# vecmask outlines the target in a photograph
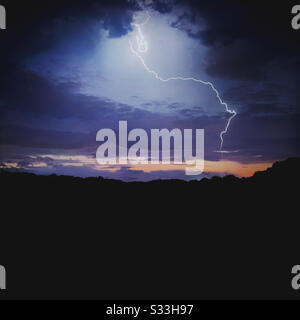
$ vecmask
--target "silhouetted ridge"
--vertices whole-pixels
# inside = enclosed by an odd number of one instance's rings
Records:
[[[298,207],[299,157],[274,163],[272,167],[249,178],[238,178],[230,175],[223,178],[215,177],[199,181],[159,180],[148,182],[125,182],[94,177],[84,179],[68,176],[40,176],[28,173],[15,173],[2,171],[0,175],[1,197],[0,263],[6,265],[9,273],[9,297],[43,298],[138,299],[150,299],[269,298],[292,298],[300,293],[291,289],[291,267],[299,262],[299,231],[300,219]]]
[[[215,176],[211,178],[204,178],[199,181],[191,180],[193,181],[188,182],[179,179],[153,180],[149,182],[125,182],[121,180],[113,179],[107,179],[100,176],[98,177],[90,177],[84,178],[69,176],[52,174],[47,176],[40,176],[32,173],[22,172],[17,172],[2,170],[0,172],[0,178],[8,178],[15,179],[13,178],[28,179],[37,179],[41,180],[43,178],[49,181],[60,180],[66,182],[73,182],[81,183],[85,182],[90,184],[99,183],[105,183],[114,184],[120,183],[133,184],[140,183],[151,184],[156,183],[171,184],[193,183],[204,184],[233,184],[243,181],[252,181],[258,179],[264,179],[268,178],[275,179],[281,179],[286,180],[292,177],[299,177],[300,158],[294,158],[289,158],[285,160],[275,162],[272,167],[265,170],[256,172],[252,177],[246,178],[239,178],[233,175],[228,175],[223,177]]]
[[[268,177],[284,179],[289,179],[292,177],[299,177],[300,167],[300,158],[289,158],[286,160],[282,161],[278,161],[273,164],[272,167],[264,171],[256,172],[253,176],[253,178],[264,177]]]

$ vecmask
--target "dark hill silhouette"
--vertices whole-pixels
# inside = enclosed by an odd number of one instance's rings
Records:
[[[1,196],[0,263],[6,266],[8,275],[6,296],[13,298],[59,298],[145,299],[176,298],[180,299],[221,298],[299,298],[299,293],[293,291],[290,284],[292,266],[299,263],[299,226],[298,191],[300,158],[293,158],[274,163],[272,167],[249,178],[238,178],[233,176],[215,177],[199,181],[159,180],[148,182],[125,182],[100,178],[78,178],[67,176],[40,176],[28,173],[16,173],[4,171],[0,172]]]

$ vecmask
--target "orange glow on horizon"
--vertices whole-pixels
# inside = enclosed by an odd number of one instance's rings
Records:
[[[245,164],[234,161],[229,161],[225,160],[221,161],[210,161],[206,160],[204,168],[204,173],[218,173],[223,174],[221,173],[231,174],[235,175],[239,177],[248,177],[253,175],[257,171],[262,171],[272,166],[272,162],[261,162]],[[141,170],[145,172],[150,173],[156,171],[168,171],[185,170],[186,166],[185,164],[179,165],[170,164],[166,165],[160,164],[156,165],[148,164],[143,165],[136,165],[130,166],[130,170]]]

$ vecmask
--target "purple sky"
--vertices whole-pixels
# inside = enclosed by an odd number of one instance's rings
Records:
[[[127,120],[129,128],[142,128],[148,131],[152,128],[205,129],[205,157],[207,168],[202,176],[221,175],[228,173],[246,175],[258,168],[263,168],[273,161],[293,156],[299,156],[299,35],[290,26],[290,9],[288,4],[273,4],[271,8],[258,2],[216,1],[102,1],[47,1],[41,5],[30,6],[11,0],[3,3],[10,14],[7,29],[0,32],[0,162],[2,168],[24,170],[45,174],[53,173],[86,176],[100,175],[129,181],[174,178],[190,179],[183,170],[173,167],[163,168],[99,167],[94,159],[99,144],[96,140],[96,132],[103,128],[117,129],[119,120]],[[224,139],[224,153],[219,153],[220,133],[225,128],[229,115],[219,102],[214,91],[208,86],[193,82],[171,81],[164,84],[147,71],[139,60],[130,50],[129,41],[135,43],[137,34],[134,23],[143,23],[149,11],[151,18],[142,30],[149,46],[148,50],[143,56],[148,66],[164,78],[176,76],[192,77],[213,83],[220,93],[221,99],[237,112]]]

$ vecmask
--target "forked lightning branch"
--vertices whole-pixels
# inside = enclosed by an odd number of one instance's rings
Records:
[[[129,42],[132,53],[136,55],[141,62],[147,72],[151,73],[156,79],[163,82],[176,81],[191,81],[203,84],[208,86],[214,91],[219,102],[225,108],[226,112],[231,115],[227,121],[225,128],[220,133],[220,151],[222,151],[224,139],[223,135],[228,132],[229,127],[232,120],[237,114],[235,110],[229,108],[227,103],[222,100],[218,91],[212,83],[208,81],[205,81],[191,77],[174,76],[166,78],[162,78],[157,72],[149,68],[144,59],[142,55],[143,53],[147,52],[148,48],[148,43],[145,38],[142,31],[142,27],[147,24],[151,17],[147,10],[147,19],[141,24],[134,23],[133,24],[137,31],[136,39],[137,45],[135,49],[131,41]]]

